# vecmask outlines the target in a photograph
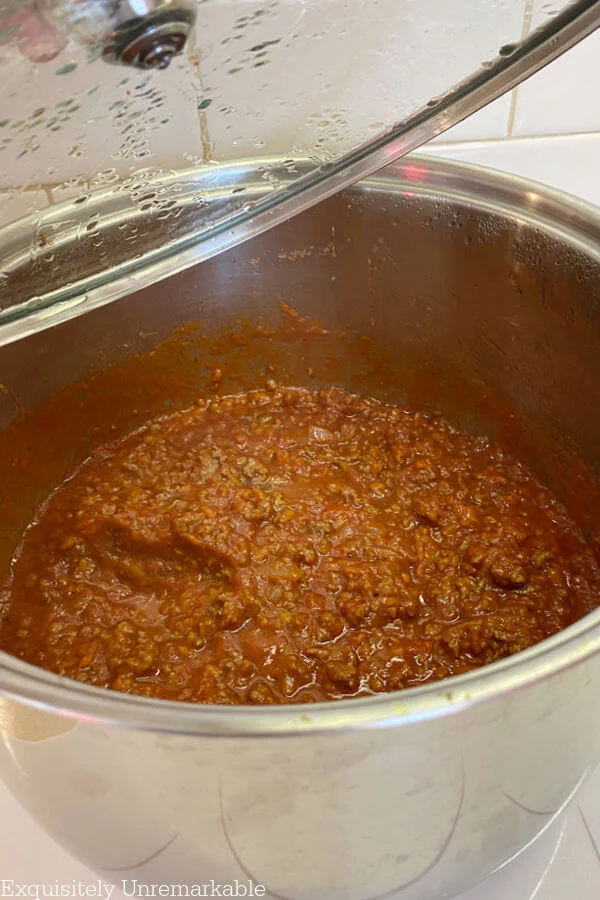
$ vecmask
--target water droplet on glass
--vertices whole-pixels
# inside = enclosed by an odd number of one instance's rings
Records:
[[[64,75],[69,74],[77,69],[77,63],[68,63],[57,69],[55,72],[56,75]]]

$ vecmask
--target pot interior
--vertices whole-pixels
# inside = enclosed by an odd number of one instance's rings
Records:
[[[332,384],[415,408],[440,412],[463,429],[489,434],[530,465],[561,499],[592,540],[600,523],[600,494],[596,477],[600,466],[600,254],[581,248],[584,229],[588,247],[598,248],[599,225],[587,218],[584,227],[573,214],[569,229],[555,229],[556,210],[540,216],[525,210],[522,187],[514,188],[512,204],[497,202],[494,177],[439,162],[424,168],[427,184],[422,190],[394,172],[340,194],[271,231],[184,272],[64,324],[0,349],[0,574],[4,576],[20,536],[43,497],[97,445],[121,435],[152,416],[190,404],[200,393],[227,393],[263,385],[267,377],[291,384],[319,386]],[[460,190],[447,185],[462,171]]]

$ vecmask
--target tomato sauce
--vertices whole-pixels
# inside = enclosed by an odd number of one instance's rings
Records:
[[[331,700],[396,690],[463,673],[522,650],[554,634],[595,607],[600,578],[594,553],[561,505],[524,465],[487,438],[463,433],[438,416],[414,412],[332,388],[321,390],[281,386],[270,378],[263,389],[198,399],[193,407],[156,418],[129,435],[102,446],[48,497],[23,538],[0,598],[0,648],[34,664],[90,684],[151,697],[217,704],[267,704]]]

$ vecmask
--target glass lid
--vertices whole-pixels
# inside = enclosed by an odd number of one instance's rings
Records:
[[[540,14],[532,18],[532,0],[36,0],[0,0],[0,174],[3,196],[0,215],[0,344],[121,296],[150,280],[157,280],[220,251],[296,213],[429,140],[507,90],[570,47],[600,24],[600,0],[541,2]]]

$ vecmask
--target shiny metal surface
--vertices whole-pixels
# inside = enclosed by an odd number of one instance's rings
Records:
[[[185,0],[107,0],[38,0],[38,9],[67,37],[73,38],[86,47],[93,56],[100,56],[107,61],[145,69],[166,68],[173,57],[183,50],[196,18],[196,4]]]
[[[277,896],[305,900],[364,900],[379,896],[422,900],[456,894],[513,857],[556,818],[600,756],[600,720],[592,713],[600,684],[600,613],[595,613],[544,644],[474,674],[391,695],[326,705],[261,709],[196,707],[113,694],[63,680],[2,655],[0,670],[0,772],[15,795],[60,843],[107,879],[185,883],[253,877]],[[594,482],[578,460],[599,474],[600,420],[600,219],[596,210],[526,182],[471,167],[418,160],[400,164],[259,238],[153,285],[137,280],[138,293],[0,349],[0,423],[6,428],[20,410],[41,402],[56,390],[138,350],[146,352],[179,325],[198,320],[211,333],[248,315],[277,321],[280,300],[333,328],[369,335],[377,349],[377,365],[362,365],[358,355],[339,360],[339,379],[351,388],[442,411],[461,426],[500,436],[507,427],[517,452],[538,470],[591,534],[600,526],[600,504]],[[11,519],[10,490],[0,498],[0,566],[5,570],[19,531],[37,500],[61,473],[45,465],[45,447],[26,447],[39,461],[40,483],[20,486],[18,473],[0,458],[0,481],[27,496]],[[290,354],[287,377],[296,383],[308,380],[301,354]],[[124,405],[136,387],[123,383]],[[210,354],[197,365],[210,368]],[[257,378],[264,360],[256,358]]]

